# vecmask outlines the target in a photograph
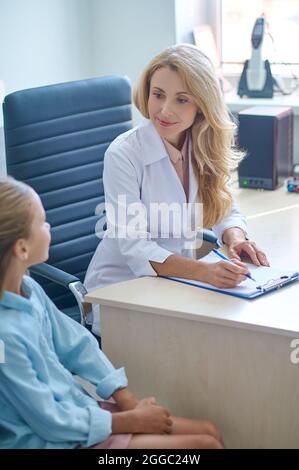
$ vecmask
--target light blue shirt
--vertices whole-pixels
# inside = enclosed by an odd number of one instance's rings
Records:
[[[95,400],[87,394],[71,373],[76,374],[96,385],[96,390],[99,396],[105,399],[109,398],[116,390],[127,386],[127,379],[123,368],[116,370],[99,348],[97,342],[86,329],[59,311],[35,281],[25,275],[21,290],[26,297],[6,292],[0,300],[0,340],[4,343],[5,362],[0,364],[0,448],[72,448],[78,446],[91,446],[108,438],[111,433],[112,421],[111,413],[100,408]]]

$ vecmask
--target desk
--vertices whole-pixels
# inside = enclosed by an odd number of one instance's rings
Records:
[[[232,192],[234,197],[237,201],[240,208],[244,214],[246,214],[248,220],[262,217],[265,215],[275,214],[289,209],[290,208],[299,208],[299,195],[286,190],[286,181],[284,185],[273,191],[272,190],[256,189],[249,189],[239,188],[237,183],[233,184]],[[235,175],[235,180],[237,180],[237,175]]]
[[[247,301],[173,282],[165,279],[145,277],[96,290],[87,296],[87,300],[101,304],[101,312],[103,349],[116,366],[125,365],[131,387],[140,397],[154,395],[175,414],[190,417],[205,418],[214,421],[222,430],[227,447],[240,448],[277,448],[298,447],[299,439],[298,401],[299,397],[299,364],[293,364],[290,359],[291,340],[299,337],[299,315],[298,311],[299,283],[252,301]],[[279,193],[241,190],[238,198],[242,208],[251,197],[256,203],[256,212],[249,220],[249,229],[259,244],[266,247],[272,264],[286,268],[299,266],[299,197],[293,194],[291,198],[281,189],[281,203],[277,213],[273,201]]]
[[[240,98],[235,92],[225,93],[225,101],[227,105],[228,105],[232,112],[238,112],[243,109],[254,106],[286,106],[292,108],[295,116],[299,116],[299,96],[298,92],[295,92],[290,95],[277,95],[272,98],[245,98],[247,97]]]
[[[299,163],[299,95],[297,91],[292,94],[283,96],[282,95],[276,96],[270,99],[256,98],[241,98],[235,93],[225,93],[225,101],[228,107],[232,113],[237,114],[242,110],[250,107],[257,106],[287,106],[293,109],[294,117],[293,147],[294,157],[294,163]]]

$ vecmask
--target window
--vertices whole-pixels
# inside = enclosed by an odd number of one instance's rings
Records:
[[[263,47],[263,58],[269,60],[271,64],[289,64],[287,65],[275,65],[276,70],[271,69],[276,73],[290,75],[299,73],[299,0],[222,0],[221,5],[221,43],[223,68],[225,72],[235,72],[239,73],[246,59],[250,59],[252,50],[251,41],[251,36],[253,27],[257,18],[264,14],[266,20],[266,24]]]

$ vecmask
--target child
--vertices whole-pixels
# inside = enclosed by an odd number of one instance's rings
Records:
[[[0,336],[5,348],[5,362],[0,365],[0,448],[75,448],[79,447],[114,448],[224,448],[218,429],[210,422],[171,417],[167,409],[157,404],[153,397],[138,401],[127,387],[127,379],[123,368],[115,369],[99,348],[95,338],[83,327],[59,311],[36,282],[25,274],[30,266],[47,260],[50,240],[50,226],[45,220],[45,213],[38,195],[28,186],[11,178],[0,179]],[[112,397],[116,404],[99,402],[89,396],[75,379],[74,373],[96,385],[98,394],[105,399]]]

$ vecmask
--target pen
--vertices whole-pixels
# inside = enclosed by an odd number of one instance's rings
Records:
[[[213,249],[211,250],[217,255],[224,260],[228,261],[232,263],[234,262],[231,260],[223,254],[218,251],[219,250]],[[257,281],[249,274],[245,274],[245,276],[255,282]]]

